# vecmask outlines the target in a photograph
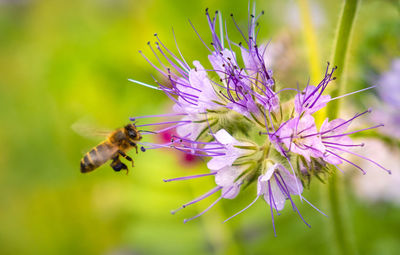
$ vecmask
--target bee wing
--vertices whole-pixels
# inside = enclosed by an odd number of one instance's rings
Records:
[[[77,133],[78,134],[86,138],[93,139],[105,138],[106,137],[112,132],[112,130],[106,129],[102,129],[88,123],[80,121],[78,121],[71,125],[71,129]]]

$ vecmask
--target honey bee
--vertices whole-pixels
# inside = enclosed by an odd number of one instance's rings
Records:
[[[120,155],[132,163],[132,167],[135,165],[131,157],[125,154],[134,147],[137,154],[138,152],[137,142],[142,139],[141,135],[134,124],[129,124],[124,127],[116,130],[110,133],[105,141],[102,142],[85,154],[80,163],[80,171],[83,173],[91,172],[111,159],[112,161],[110,165],[114,171],[120,171],[123,169],[128,172],[128,168],[125,164],[120,161]]]

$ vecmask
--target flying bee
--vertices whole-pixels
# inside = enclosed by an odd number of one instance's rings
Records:
[[[112,161],[110,165],[114,171],[120,171],[123,169],[128,172],[128,168],[125,164],[120,161],[120,155],[132,163],[132,167],[135,165],[131,157],[125,154],[134,147],[137,154],[138,152],[137,142],[143,139],[141,135],[134,124],[129,124],[124,127],[116,130],[110,133],[105,141],[102,142],[85,154],[80,163],[80,169],[82,173],[91,172],[111,159]]]

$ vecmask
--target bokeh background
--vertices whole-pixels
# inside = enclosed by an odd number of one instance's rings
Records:
[[[84,175],[79,172],[79,161],[85,151],[100,141],[80,136],[71,127],[76,123],[87,122],[100,128],[117,128],[128,122],[128,117],[168,112],[171,104],[162,93],[128,82],[128,77],[150,83],[156,73],[137,51],[142,50],[148,55],[147,41],[154,41],[153,33],[157,33],[165,43],[174,49],[173,26],[179,46],[188,61],[199,60],[206,63],[207,52],[188,23],[189,18],[207,42],[210,38],[204,12],[205,7],[223,12],[232,40],[241,40],[229,17],[232,12],[241,27],[246,28],[248,2],[235,0],[217,1],[150,0],[146,1],[112,0],[0,0],[0,254],[324,254],[332,253],[332,240],[328,233],[328,219],[305,204],[298,203],[300,211],[312,226],[309,230],[288,206],[276,220],[278,238],[274,237],[268,205],[260,200],[243,214],[226,223],[221,222],[248,204],[254,197],[254,186],[247,189],[235,200],[222,201],[204,216],[186,224],[182,220],[206,208],[216,196],[172,216],[169,212],[213,187],[212,178],[165,184],[162,179],[205,172],[206,168],[201,161],[189,161],[173,151],[154,150],[139,154],[131,153],[136,165],[128,175],[113,172],[109,166],[104,166],[92,173]],[[262,43],[271,39],[274,71],[279,82],[293,86],[298,82],[304,86],[309,78],[314,82],[321,78],[331,54],[341,1],[300,0],[296,1],[256,0],[257,9],[266,11],[260,19],[261,30],[259,37]],[[370,167],[372,178],[361,180],[359,172],[349,170],[346,180],[347,205],[355,243],[360,254],[397,254],[400,250],[400,179],[387,178],[382,170]],[[361,5],[354,29],[354,35],[349,54],[347,92],[374,85],[389,68],[394,58],[399,57],[400,40],[399,1],[365,0]],[[386,164],[395,167],[393,176],[397,176],[399,159],[398,141],[389,134],[369,133],[370,152]],[[350,113],[381,104],[377,91],[369,91],[344,100]],[[305,195],[324,212],[327,208],[324,198],[324,186],[315,179]],[[161,138],[148,136],[146,141],[156,141]]]

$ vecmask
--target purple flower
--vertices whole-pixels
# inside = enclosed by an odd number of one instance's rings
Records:
[[[377,110],[373,114],[371,118],[374,122],[378,122],[385,123],[385,127],[380,130],[383,133],[388,136],[396,139],[400,139],[400,129],[398,128],[400,125],[400,58],[398,58],[393,60],[390,70],[382,74],[377,83],[377,90],[379,95],[383,102],[376,105]]]
[[[307,86],[304,90],[295,97],[295,109],[298,114],[302,114],[303,113],[308,114],[312,114],[321,109],[324,108],[331,98],[329,95],[323,95],[323,96],[318,92],[318,88],[314,86]]]
[[[252,74],[256,74],[263,70],[264,68],[270,73],[266,73],[271,77],[272,77],[272,71],[266,69],[264,59],[259,57],[264,56],[267,46],[268,45],[262,45],[258,48],[259,47],[252,47],[249,49],[244,48],[246,47],[241,47],[241,53],[242,57],[246,70],[250,75]]]
[[[234,103],[228,103],[227,106],[228,107],[234,111],[247,117],[248,118],[252,118],[250,114],[254,114],[259,115],[259,110],[255,101],[254,101],[250,98],[242,98],[244,99],[240,99]]]
[[[351,147],[355,146],[349,136],[344,135],[340,135],[345,132],[351,123],[342,119],[337,119],[330,121],[327,118],[323,123],[321,127],[320,132],[322,136],[322,143],[327,147],[327,151],[323,154],[323,160],[329,163],[334,165],[338,165],[343,163],[342,159],[337,156],[344,152],[336,147]]]
[[[199,61],[194,61],[193,66],[189,66],[178,48],[179,54],[175,54],[163,44],[156,34],[156,51],[149,42],[150,49],[156,56],[157,64],[151,62],[142,54],[163,78],[163,82],[155,81],[157,87],[137,81],[131,80],[136,83],[165,93],[174,103],[173,112],[164,114],[132,118],[138,128],[163,126],[152,130],[140,131],[143,135],[158,134],[175,128],[177,135],[172,136],[170,141],[161,144],[141,142],[142,151],[164,148],[174,149],[195,156],[207,158],[207,173],[168,179],[164,182],[180,181],[213,176],[216,184],[214,188],[177,209],[173,213],[215,194],[219,194],[217,199],[203,211],[183,222],[192,220],[204,214],[222,199],[232,199],[237,197],[242,189],[256,182],[257,192],[255,200],[228,220],[247,209],[262,196],[270,207],[273,225],[275,231],[274,211],[278,214],[282,211],[287,199],[306,225],[293,200],[295,195],[323,214],[302,196],[303,184],[314,176],[320,178],[320,174],[328,171],[330,166],[349,164],[365,172],[361,167],[348,159],[348,155],[357,156],[389,172],[390,171],[371,159],[355,153],[351,149],[364,144],[354,144],[349,136],[355,133],[383,126],[378,125],[353,131],[346,131],[353,120],[369,112],[366,111],[347,120],[338,118],[330,121],[326,119],[318,131],[313,114],[331,102],[347,95],[334,98],[324,93],[331,81],[336,67],[329,69],[329,62],[324,77],[318,85],[307,84],[304,89],[281,88],[277,92],[272,70],[266,67],[264,54],[268,45],[257,45],[257,21],[261,15],[250,14],[247,33],[242,31],[232,16],[233,21],[243,38],[244,43],[236,43],[230,40],[224,28],[224,22],[218,12],[212,17],[206,9],[206,15],[211,32],[212,43],[210,48],[195,30],[209,52],[208,56],[212,69],[205,69]],[[281,102],[281,95],[294,90],[296,94],[292,99]],[[152,118],[166,118],[169,120],[141,124],[137,122]],[[241,55],[244,65],[237,61]]]
[[[221,101],[215,92],[207,73],[204,69],[202,65],[197,61],[193,62],[195,68],[190,70],[189,73],[188,80],[183,79],[179,79],[176,83],[176,89],[179,93],[178,102],[175,104],[174,109],[177,112],[184,112],[190,114],[204,113],[208,109],[215,109],[221,106],[215,103]]]
[[[351,151],[352,147],[363,147],[365,144],[354,144],[349,136],[349,135],[367,130],[376,128],[382,126],[382,124],[354,131],[349,132],[345,132],[346,130],[353,120],[367,113],[372,112],[368,110],[356,115],[348,120],[338,119],[333,120],[329,122],[327,118],[321,127],[321,131],[318,133],[312,134],[309,136],[321,136],[322,141],[326,149],[323,158],[326,162],[336,166],[344,162],[346,162],[352,165],[360,170],[365,174],[366,173],[361,167],[340,155],[346,153],[363,159],[372,163],[382,169],[391,174],[391,170],[387,169],[380,164],[369,158],[363,156]]]
[[[241,180],[237,178],[242,174],[244,170],[243,167],[231,166],[226,166],[218,170],[215,176],[215,182],[219,187],[223,187],[221,192],[223,198],[231,199],[235,198],[238,194],[240,190]]]
[[[310,161],[310,157],[318,158],[322,156],[325,151],[325,147],[322,143],[320,135],[310,135],[312,134],[316,134],[317,132],[314,119],[311,115],[306,115],[302,117],[297,117],[292,119],[287,122],[283,123],[281,127],[278,135],[280,140],[284,143],[288,151],[304,156],[307,161]]]
[[[183,125],[176,126],[176,130],[179,137],[183,137],[187,138],[191,140],[195,140],[204,129],[207,128],[207,123],[203,122],[204,123],[200,123],[198,122],[203,120],[204,116],[198,115],[190,115],[182,118],[182,121],[187,121],[187,123],[183,123]]]
[[[257,196],[263,196],[264,200],[277,211],[281,211],[284,207],[285,202],[287,199],[291,199],[291,195],[299,195],[303,192],[303,188],[298,178],[290,173],[283,165],[276,163],[277,164],[270,165],[266,173],[259,176],[258,180],[257,189]]]
[[[295,109],[296,113],[301,114],[312,114],[324,107],[331,99],[330,95],[322,95],[327,86],[329,82],[335,79],[332,75],[336,68],[332,68],[331,72],[329,74],[329,63],[325,73],[325,76],[321,82],[316,87],[314,86],[308,85],[302,92],[298,93],[295,97]]]
[[[216,51],[212,52],[212,54],[208,56],[208,58],[214,69],[214,70],[219,76],[221,80],[227,80],[231,74],[226,72],[235,69],[234,67],[237,67],[237,65],[235,53],[227,49],[223,49],[222,51]]]
[[[305,221],[294,203],[292,195],[300,195],[303,191],[303,187],[300,182],[300,181],[296,176],[292,174],[281,164],[268,161],[264,167],[265,172],[266,173],[259,175],[257,183],[257,197],[250,204],[240,211],[227,219],[225,222],[229,220],[248,209],[250,207],[257,201],[259,197],[263,197],[270,207],[275,236],[276,234],[274,219],[274,209],[279,216],[279,211],[283,210],[286,200],[289,200],[293,208],[298,214],[305,224],[310,227],[310,225]],[[303,200],[322,214],[326,215],[320,211],[310,203],[303,197]]]
[[[221,145],[220,149],[216,149],[212,150],[212,153],[219,153],[222,154],[214,157],[207,163],[207,167],[211,170],[217,171],[225,167],[230,167],[237,158],[246,155],[246,153],[250,153],[248,151],[243,149],[239,149],[238,147],[249,147],[253,146],[252,144],[238,141],[233,137],[225,130],[221,128],[214,136],[216,141]],[[214,145],[206,145],[205,148],[211,150]]]
[[[378,82],[378,91],[380,96],[383,100],[385,102],[390,105],[391,105],[397,109],[400,109],[400,88],[399,90],[400,84],[400,58],[398,58],[393,60],[391,67],[391,69],[382,75]]]

